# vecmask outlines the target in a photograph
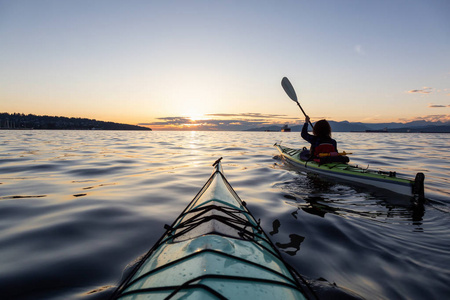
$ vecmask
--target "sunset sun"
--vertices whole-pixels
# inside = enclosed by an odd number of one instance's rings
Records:
[[[205,115],[198,110],[191,110],[186,113],[186,117],[192,121],[195,122],[199,120],[201,120],[205,118]]]

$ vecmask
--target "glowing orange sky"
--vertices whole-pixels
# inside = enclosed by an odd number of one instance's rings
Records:
[[[258,113],[271,123],[302,123],[303,116],[294,103],[288,99],[280,85],[281,77],[288,76],[294,86],[304,109],[313,118],[325,118],[338,121],[380,122],[419,119],[449,120],[450,90],[449,41],[450,31],[449,4],[444,1],[416,1],[405,6],[399,2],[363,2],[351,6],[330,0],[317,2],[286,1],[265,3],[216,1],[206,5],[201,1],[144,1],[130,5],[120,1],[90,3],[88,8],[76,1],[61,1],[49,3],[38,1],[3,1],[1,12],[0,37],[3,45],[0,60],[0,111],[87,118],[132,124],[147,123],[154,128],[180,128],[180,124],[162,124],[162,119],[179,118],[246,121],[255,119]],[[191,124],[186,127],[201,127]]]

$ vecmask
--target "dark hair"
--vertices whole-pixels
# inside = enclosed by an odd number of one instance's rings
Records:
[[[331,127],[329,123],[324,119],[316,122],[313,128],[313,134],[316,136],[324,138],[326,137],[331,138]]]

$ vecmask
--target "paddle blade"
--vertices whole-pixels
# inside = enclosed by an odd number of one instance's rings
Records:
[[[287,94],[293,101],[298,102],[296,94],[294,89],[292,85],[288,79],[287,77],[284,77],[281,82],[281,84],[283,88]]]

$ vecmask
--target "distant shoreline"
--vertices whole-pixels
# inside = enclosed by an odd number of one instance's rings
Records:
[[[99,129],[84,129],[82,128],[78,129],[66,128],[68,129],[60,128],[36,128],[38,129],[32,128],[0,128],[0,130],[10,131],[41,131],[45,130],[56,131],[154,131],[149,128],[149,129]]]
[[[27,115],[19,113],[15,113],[11,114],[7,113],[0,113],[0,129],[3,130],[121,130],[144,131],[151,131],[151,128],[135,125],[126,124],[111,122],[99,121],[94,119],[80,118],[72,118],[57,116],[50,116],[44,115],[44,116],[29,114]]]

